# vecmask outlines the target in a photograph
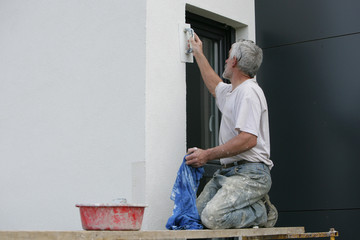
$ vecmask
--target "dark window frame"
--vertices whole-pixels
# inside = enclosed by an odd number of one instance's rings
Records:
[[[191,24],[191,28],[198,34],[214,40],[219,41],[220,46],[219,47],[219,63],[218,70],[223,71],[226,60],[228,56],[228,51],[230,50],[231,46],[235,41],[235,29],[228,25],[194,14],[186,10],[186,22]],[[228,82],[228,80],[223,80],[224,82]],[[222,71],[220,76],[221,78]]]
[[[190,24],[192,29],[199,35],[215,41],[219,43],[218,62],[218,66],[220,78],[222,75],[227,57],[232,44],[235,42],[235,29],[225,24],[194,14],[190,12],[186,11],[186,22]],[[198,193],[200,193],[205,185],[211,178],[216,170],[220,168],[220,162],[217,160],[211,161],[204,166],[205,172],[199,186]],[[189,108],[188,104],[190,104],[187,97],[187,113]],[[225,83],[231,83],[227,80],[223,80]],[[187,133],[188,137],[190,135],[188,131]],[[187,140],[187,144],[189,144],[189,140]],[[220,115],[221,118],[221,112]]]

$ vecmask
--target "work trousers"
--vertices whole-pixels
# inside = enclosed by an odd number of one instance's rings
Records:
[[[201,219],[203,225],[211,229],[218,229],[241,228],[256,226],[261,226],[267,222],[267,213],[263,198],[269,191],[271,187],[271,179],[269,167],[262,163],[247,163],[225,169],[219,169],[214,175],[212,179],[208,182],[200,195],[197,199],[197,206]]]

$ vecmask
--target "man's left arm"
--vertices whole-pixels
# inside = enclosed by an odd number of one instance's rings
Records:
[[[200,167],[204,165],[211,160],[234,156],[246,151],[256,146],[257,142],[257,136],[246,132],[241,132],[224,144],[216,147],[207,149],[205,150],[197,148],[190,148],[187,153],[191,155],[186,156],[186,164],[195,167]]]

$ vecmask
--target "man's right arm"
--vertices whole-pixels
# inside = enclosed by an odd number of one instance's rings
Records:
[[[209,91],[214,97],[216,96],[215,91],[216,86],[221,82],[222,82],[221,78],[220,78],[210,65],[203,52],[202,45],[202,43],[198,36],[195,33],[195,39],[190,39],[191,45],[192,43],[193,54],[196,60],[202,76],[203,80]]]

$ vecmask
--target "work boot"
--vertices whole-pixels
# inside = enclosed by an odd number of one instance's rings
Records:
[[[276,208],[270,201],[269,195],[267,194],[266,194],[263,200],[267,211],[267,217],[268,217],[267,221],[264,225],[264,227],[268,228],[272,227],[276,224],[278,217],[278,212]]]

